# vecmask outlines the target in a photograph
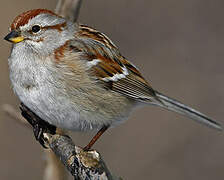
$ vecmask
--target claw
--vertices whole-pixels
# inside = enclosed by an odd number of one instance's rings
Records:
[[[43,134],[45,130],[43,130],[45,129],[38,124],[35,124],[33,128],[34,135],[36,140],[39,141],[39,142],[44,148],[48,148],[45,146],[45,142]]]
[[[21,108],[22,113],[21,113],[24,118],[30,123],[33,128],[34,135],[36,140],[45,148],[48,148],[45,146],[45,142],[44,138],[43,133],[47,133],[54,134],[56,133],[56,127],[43,120],[34,113],[27,107],[23,104],[21,102],[20,110]]]

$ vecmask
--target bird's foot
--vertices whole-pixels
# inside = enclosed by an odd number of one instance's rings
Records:
[[[46,147],[45,142],[43,134],[46,130],[44,130],[46,129],[42,127],[38,124],[36,124],[33,126],[33,130],[35,138],[42,146],[42,147],[47,148],[47,145]]]
[[[47,146],[45,144],[45,140],[43,134],[45,133],[56,134],[56,127],[43,120],[33,112],[26,106],[22,103],[21,104],[20,108],[22,112],[23,113],[21,113],[24,118],[30,123],[33,128],[34,135],[37,141],[45,148],[47,148]]]

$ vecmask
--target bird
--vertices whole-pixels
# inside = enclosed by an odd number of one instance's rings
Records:
[[[73,22],[60,16],[49,10],[45,9],[34,9],[25,12],[17,16],[13,21],[10,28],[10,32],[4,39],[12,43],[11,53],[8,59],[10,78],[14,92],[23,103],[32,111],[47,123],[56,127],[73,131],[79,131],[98,130],[97,134],[93,137],[89,143],[84,149],[88,151],[104,132],[110,127],[114,127],[125,121],[136,107],[143,106],[152,105],[176,112],[196,121],[218,130],[222,129],[221,125],[207,116],[188,106],[155,90],[147,80],[143,77],[138,68],[125,58],[120,52],[117,46],[104,34],[89,26],[77,22]]]

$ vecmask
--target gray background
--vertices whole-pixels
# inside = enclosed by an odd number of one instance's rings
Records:
[[[150,81],[154,88],[164,93],[198,109],[224,124],[223,115],[224,97],[223,93],[224,87],[223,83],[224,73],[223,69],[224,63],[224,24],[223,20],[224,14],[224,0],[218,0],[117,0],[111,1],[107,0],[86,0],[83,4],[79,20],[83,23],[90,25],[107,34],[120,48],[122,54],[139,67],[146,79]],[[223,155],[224,149],[223,134],[198,124],[184,117],[153,107],[146,107],[136,110],[126,123],[116,128],[109,130],[94,147],[100,151],[112,171],[125,179],[182,180],[196,179],[201,180],[222,180],[224,176],[224,162]],[[28,179],[37,180],[42,178],[43,168],[43,159],[41,147],[35,140],[31,131],[17,124],[0,111],[0,179],[4,180],[19,179]],[[0,33],[1,39],[8,33],[8,28],[14,17],[26,10],[37,8],[47,8],[53,10],[56,4],[56,0],[9,0],[5,1],[1,0],[0,13],[0,20],[1,24]],[[10,51],[10,43],[1,40],[0,46],[0,104],[8,103],[18,107],[19,102],[12,92],[8,75],[7,57]],[[73,138],[76,143],[84,147],[94,133],[74,133]]]

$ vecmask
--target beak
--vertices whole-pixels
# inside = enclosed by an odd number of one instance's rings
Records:
[[[4,39],[10,42],[14,43],[18,43],[24,40],[24,36],[23,38],[18,31],[14,30],[12,30],[7,36],[6,35]]]

